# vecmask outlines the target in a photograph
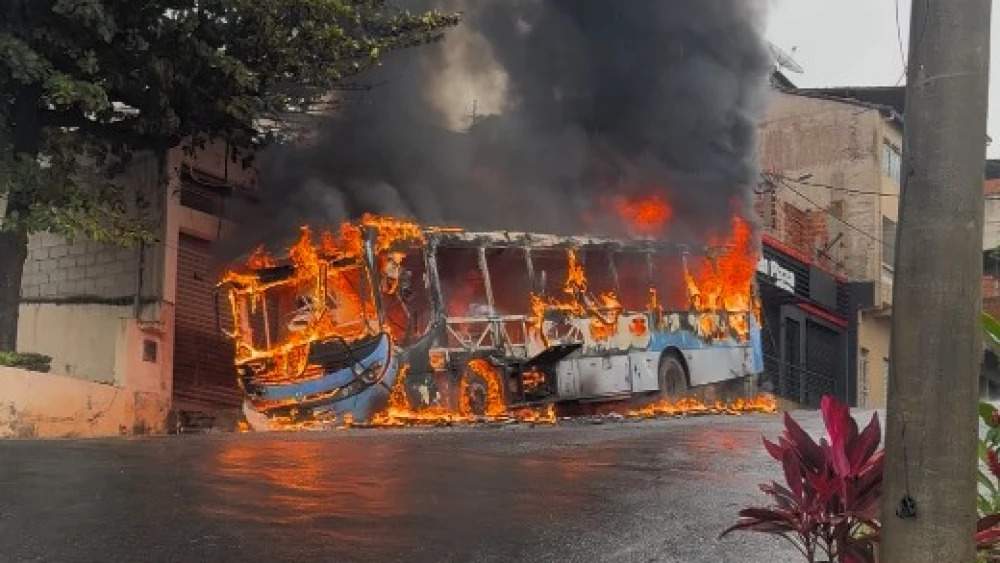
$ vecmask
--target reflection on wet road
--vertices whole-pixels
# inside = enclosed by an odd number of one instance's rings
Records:
[[[0,443],[0,561],[246,561],[269,560],[326,561],[656,561],[697,562],[794,561],[793,554],[778,541],[744,535],[717,541],[716,534],[733,521],[739,507],[760,498],[755,485],[775,475],[776,468],[760,447],[760,434],[778,434],[780,418],[759,415],[734,418],[712,417],[619,424],[439,430],[381,430],[283,435],[222,435],[121,440]]]

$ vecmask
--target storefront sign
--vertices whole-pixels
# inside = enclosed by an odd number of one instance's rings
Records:
[[[762,258],[758,263],[757,270],[761,273],[772,278],[775,286],[791,293],[795,292],[795,274],[790,270],[785,268],[772,259]]]

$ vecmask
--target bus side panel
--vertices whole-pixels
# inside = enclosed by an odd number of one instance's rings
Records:
[[[728,380],[745,376],[752,373],[753,355],[751,345],[717,345],[702,348],[685,350],[684,354],[688,365],[691,385],[696,386]]]
[[[629,361],[631,368],[631,381],[632,391],[638,393],[659,390],[658,372],[660,352],[650,351],[633,351],[629,353]]]
[[[559,400],[570,400],[579,398],[579,375],[577,363],[575,357],[571,357],[558,362],[556,366],[556,370],[558,386],[558,396]]]
[[[694,333],[688,330],[678,330],[674,331],[660,330],[654,330],[651,334],[651,338],[647,350],[651,352],[655,352],[659,353],[668,348],[676,348],[680,350],[685,350],[699,348],[710,346]]]
[[[628,356],[623,354],[617,355],[593,356],[581,356],[575,360],[578,366],[580,398],[584,399],[618,395],[631,391],[631,381]]]

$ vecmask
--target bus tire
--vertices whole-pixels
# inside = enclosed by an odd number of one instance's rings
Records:
[[[462,378],[459,385],[459,409],[461,415],[468,416],[485,416],[487,411],[488,391],[488,383],[483,376],[477,373],[467,366],[462,373]]]
[[[688,374],[686,366],[679,354],[673,351],[667,351],[661,357],[658,366],[658,371],[659,393],[661,398],[668,399],[676,399],[685,395],[689,388],[688,381]]]

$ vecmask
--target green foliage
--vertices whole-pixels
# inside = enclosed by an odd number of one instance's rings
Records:
[[[988,313],[984,312],[980,315],[984,333],[984,340],[988,346],[995,349],[1000,346],[1000,322]]]
[[[50,368],[51,357],[35,353],[21,353],[0,351],[0,366],[6,366],[40,372],[49,372]]]
[[[186,141],[196,146],[209,138],[223,138],[238,149],[256,146],[288,112],[308,110],[346,80],[375,65],[387,52],[435,40],[459,18],[436,12],[413,14],[390,7],[384,0],[164,0],[141,2],[122,0],[11,0],[0,13],[0,196],[7,196],[8,210],[0,229],[50,230],[125,243],[151,236],[136,221],[141,204],[129,200],[114,180],[134,151],[151,150],[159,154]]]

